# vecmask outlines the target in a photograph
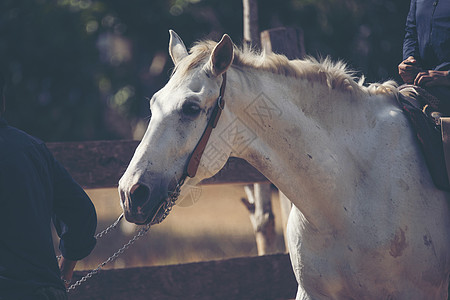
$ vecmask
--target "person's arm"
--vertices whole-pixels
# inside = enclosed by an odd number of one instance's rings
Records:
[[[95,208],[89,197],[80,186],[76,183],[65,169],[56,161],[47,149],[52,168],[53,182],[53,213],[54,211],[53,221],[60,240],[59,248],[63,257],[61,268],[62,275],[67,276],[71,275],[77,261],[82,259],[89,255],[95,246],[96,240],[94,236],[97,224],[97,218]]]
[[[61,279],[64,283],[66,288],[68,288],[71,284],[71,282],[73,274],[74,269],[78,261],[74,261],[61,257],[60,261]]]
[[[414,57],[417,59],[420,57],[417,31],[416,20],[416,0],[411,0],[410,9],[407,18],[405,28],[405,35],[403,45],[403,61],[410,57]]]
[[[421,69],[416,58],[419,57],[418,42],[417,36],[416,19],[416,0],[411,0],[410,8],[406,23],[405,29],[406,33],[404,38],[403,49],[403,60],[398,66],[398,70],[399,74],[405,83],[413,84],[415,78]]]
[[[417,62],[417,60],[412,56],[410,56],[399,64],[398,68],[399,74],[402,78],[405,83],[409,84],[413,84],[416,77],[418,73],[422,71],[420,67],[418,67]]]
[[[427,71],[419,72],[416,77],[414,81],[414,84],[418,86],[423,86],[427,87],[434,86],[446,86],[450,87],[450,71],[443,71],[429,70]]]
[[[88,256],[95,246],[96,242],[94,236],[97,223],[97,219],[95,209],[89,198],[82,188],[73,180],[64,168],[57,163],[55,169],[59,169],[55,174],[54,203],[54,213],[53,222],[60,238],[59,248],[63,257],[70,260],[75,261],[80,260]]]

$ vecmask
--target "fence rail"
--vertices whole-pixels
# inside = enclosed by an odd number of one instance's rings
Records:
[[[176,265],[108,270],[104,270],[69,293],[69,300],[89,299],[104,300],[126,299],[141,300],[148,299],[169,300],[182,299],[187,300],[218,299],[286,299],[295,297],[296,287],[295,279],[290,264],[288,254],[279,254],[266,256],[237,258],[224,260]],[[76,142],[48,143],[47,145],[57,160],[61,162],[79,184],[86,188],[115,187],[126,168],[139,142],[126,140],[116,141],[98,141]],[[213,177],[202,182],[202,184],[249,183],[268,181],[265,177],[245,161],[237,158],[230,158],[225,167]],[[74,274],[75,282],[88,272],[80,271]]]
[[[107,270],[102,271],[73,291],[69,293],[69,300],[82,300],[86,299],[107,300],[121,300],[125,299],[142,300],[154,299],[161,300],[197,300],[270,299],[290,299],[295,298],[297,285],[287,253],[265,256],[236,258],[223,260],[175,265]],[[86,274],[86,272],[74,272],[74,281]]]
[[[110,300],[121,299],[139,300],[144,299],[173,300],[177,299],[192,300],[213,299],[217,300],[250,299],[289,299],[295,297],[297,286],[287,253],[275,255],[239,258],[216,261],[157,267],[131,268],[115,270],[103,270],[96,278],[84,283],[69,295],[69,300],[82,299]],[[115,187],[126,168],[138,144],[138,141],[100,141],[61,143],[49,143],[48,146],[58,160],[64,165],[79,184],[86,188]],[[289,58],[304,57],[303,35],[300,29],[278,28],[261,33],[267,51],[285,53]],[[214,184],[231,183],[248,184],[268,181],[265,177],[245,161],[232,157],[220,172],[213,177],[202,182],[202,184]],[[87,272],[76,272],[74,277],[75,281]]]
[[[115,270],[104,270],[69,294],[69,300],[81,299],[112,300],[132,299],[137,300],[146,299],[171,300],[179,299],[190,300],[213,299],[217,300],[250,299],[290,299],[295,297],[297,286],[287,253],[274,255],[229,259],[225,260],[156,267],[131,268]],[[55,156],[67,169],[77,182],[85,188],[116,187],[130,160],[139,142],[135,141],[120,140],[118,141],[97,141],[62,143],[49,143],[48,146]],[[237,158],[230,158],[224,168],[212,178],[203,181],[202,184],[228,184],[232,183],[247,184],[268,181],[263,175],[245,161]],[[290,29],[276,29],[263,34],[264,43],[273,51],[285,53],[292,58],[304,55],[304,48],[297,48],[303,44],[301,31]],[[74,281],[80,278],[87,272],[75,272]],[[294,41],[298,41],[291,47],[282,46]]]
[[[62,163],[77,182],[85,188],[116,187],[119,180],[126,168],[139,142],[127,140],[118,140],[116,141],[95,141],[73,142],[49,143],[47,145],[54,155],[56,159]],[[213,177],[203,181],[202,184],[223,184],[238,183],[242,184],[267,181],[267,179],[258,171],[244,160],[237,158],[230,158],[224,168],[217,174]]]

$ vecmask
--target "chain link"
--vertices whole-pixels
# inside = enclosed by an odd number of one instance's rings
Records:
[[[93,270],[88,273],[69,287],[67,288],[67,292],[69,292],[73,290],[79,286],[90,278],[96,274],[107,264],[113,261],[118,258],[121,254],[133,244],[141,237],[146,234],[149,230],[151,226],[150,224],[149,224],[139,230],[137,234],[111,256],[106,260],[100,264]]]
[[[96,239],[100,239],[101,238],[105,235],[109,233],[112,229],[115,229],[124,216],[124,214],[122,213],[115,222],[108,227],[102,231],[96,234],[95,237]]]
[[[164,202],[158,210],[154,218],[151,222],[140,229],[135,236],[106,260],[97,266],[96,268],[89,272],[79,280],[67,288],[67,292],[73,290],[79,286],[93,276],[101,271],[105,265],[115,260],[126,250],[150,230],[151,226],[157,224],[161,223],[170,213],[180,193],[181,186],[183,185],[184,180],[177,184],[177,185],[174,191],[169,193],[167,201]],[[123,212],[116,221],[104,230],[95,236],[97,239],[102,237],[116,227],[123,217]],[[163,211],[162,216],[156,219],[162,207]],[[58,256],[59,259],[62,256]]]
[[[115,222],[102,231],[98,233],[93,237],[98,240],[99,239],[103,237],[104,235],[108,234],[111,230],[115,229],[124,216],[124,214],[122,213]],[[61,259],[62,255],[61,254],[57,256],[58,261]]]

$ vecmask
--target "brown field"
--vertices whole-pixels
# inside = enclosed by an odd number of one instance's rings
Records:
[[[247,256],[256,256],[257,252],[253,231],[247,211],[240,199],[246,196],[242,185],[238,185],[201,186],[201,195],[196,203],[187,207],[176,206],[164,222],[151,228],[149,232],[128,249],[117,259],[104,268],[118,268],[175,264]],[[76,270],[85,270],[94,268],[100,263],[105,260],[129,240],[133,237],[138,227],[122,220],[120,226],[105,237],[99,239],[96,247],[90,256],[78,263]],[[116,189],[96,189],[87,191],[97,209],[98,219],[98,231],[102,230],[115,221],[120,214],[121,210]],[[277,192],[274,191],[272,196],[277,236],[277,244],[278,252],[285,252],[278,198]]]

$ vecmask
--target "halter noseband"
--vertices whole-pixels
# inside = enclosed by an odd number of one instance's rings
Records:
[[[206,128],[201,137],[198,143],[194,149],[188,161],[183,175],[183,179],[187,176],[193,178],[196,174],[201,158],[208,142],[213,128],[215,128],[217,124],[225,105],[224,95],[226,84],[226,73],[223,73],[222,76],[223,80],[220,89],[219,95],[216,101],[216,104],[213,110],[210,118],[207,124]]]

